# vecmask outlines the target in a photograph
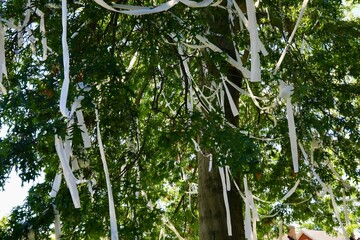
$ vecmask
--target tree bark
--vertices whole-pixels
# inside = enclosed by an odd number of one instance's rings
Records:
[[[243,215],[243,201],[233,183],[229,192],[227,192],[231,218],[232,232],[232,236],[228,236],[228,230],[227,226],[225,205],[223,195],[223,190],[220,175],[214,158],[214,165],[211,172],[208,171],[209,167],[209,159],[199,153],[198,157],[199,179],[199,215],[200,213],[199,236],[199,240],[245,240],[244,222]],[[231,38],[227,12],[221,9],[212,9],[205,12],[204,16],[206,16],[209,24],[210,30],[214,35],[208,37],[210,41],[216,45],[225,52],[236,59],[235,50]],[[241,85],[242,77],[241,73],[227,63],[224,63],[228,79],[239,86]],[[225,96],[225,119],[235,126],[239,126],[239,120],[238,116],[233,116],[228,100]],[[239,93],[232,87],[228,86],[229,90],[234,101],[238,109],[239,97]],[[210,74],[219,75],[218,71],[212,63],[208,63],[208,69]],[[237,183],[240,187],[240,177],[237,177]]]

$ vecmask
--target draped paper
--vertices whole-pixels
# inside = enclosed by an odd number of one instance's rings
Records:
[[[249,239],[247,240],[252,240],[252,236],[251,221],[250,203],[248,186],[247,179],[248,178],[244,177],[244,182],[245,200],[245,221],[244,225],[245,231],[245,238]]]
[[[55,198],[59,190],[61,183],[62,178],[62,174],[60,173],[58,173],[58,175],[57,173],[53,182],[52,189],[50,193],[50,197],[53,198]]]
[[[69,53],[67,41],[67,0],[62,0],[62,39],[63,57],[64,79],[61,90],[60,101],[60,111],[64,117],[69,117],[69,112],[66,106],[69,87],[70,80],[69,75]]]
[[[55,238],[56,240],[60,240],[61,238],[62,233],[61,232],[61,228],[60,215],[58,210],[57,209],[55,204],[53,204],[53,206],[55,217]]]
[[[118,4],[114,4],[111,6],[106,3],[102,0],[94,0],[97,4],[108,10],[121,13],[123,14],[132,15],[139,15],[152,14],[161,12],[169,10],[171,8],[180,2],[181,2],[187,6],[195,8],[206,7],[210,5],[214,1],[212,0],[204,0],[200,2],[193,1],[187,0],[171,0],[165,3],[158,6],[152,8],[148,7],[137,6],[129,5]]]
[[[298,27],[302,18],[306,8],[309,1],[310,0],[304,0],[302,5],[302,9],[301,10],[298,18],[294,28],[290,37],[288,40],[284,50],[283,51],[276,65],[274,72],[274,74],[276,74],[281,65],[282,62],[291,43]]]
[[[245,78],[250,78],[251,76],[251,74],[249,70],[244,67],[243,66],[241,62],[242,61],[238,61],[232,58],[231,56],[227,55],[227,62],[231,64],[234,67],[238,69],[242,73]],[[212,51],[220,53],[223,53],[223,51],[215,45],[212,43],[206,38],[202,36],[198,35],[195,37],[206,46],[212,50]]]
[[[219,172],[222,184],[223,192],[223,197],[225,206],[226,214],[227,228],[228,232],[228,236],[232,236],[232,229],[231,218],[229,205],[227,193],[227,189],[225,176],[224,167],[219,167]]]
[[[230,106],[233,116],[235,116],[239,115],[239,113],[237,109],[237,107],[234,101],[228,88],[224,79],[224,77],[222,77],[223,86],[225,90]]]
[[[289,135],[291,146],[292,157],[293,163],[294,172],[297,173],[298,171],[298,154],[297,143],[296,130],[294,118],[293,107],[291,101],[291,96],[293,93],[293,89],[294,89],[292,85],[286,85],[281,79],[280,81],[280,91],[279,96],[280,98],[284,98],[286,101],[287,117],[288,121]]]
[[[80,203],[79,194],[77,188],[77,180],[74,175],[71,169],[69,164],[71,147],[69,141],[65,141],[65,143],[63,143],[60,137],[56,135],[55,138],[55,145],[57,153],[60,159],[61,165],[63,172],[65,180],[70,191],[71,195],[75,208],[80,208]]]
[[[98,110],[96,108],[95,113],[96,113],[97,131],[97,138],[99,146],[100,153],[103,165],[106,181],[108,193],[109,206],[110,218],[111,236],[111,240],[118,240],[118,231],[117,226],[116,215],[113,197],[112,190],[109,173],[105,155],[105,153],[101,137],[100,128],[100,122],[98,114]]]
[[[337,219],[340,225],[340,227],[346,240],[347,238],[348,240],[348,236],[345,228],[341,219],[338,206],[336,202],[335,197],[332,190],[330,186],[328,186],[322,181],[320,177],[316,172],[314,168],[314,165],[309,165],[312,172],[315,178],[319,183],[322,187],[324,191],[329,193],[334,211],[336,219]],[[300,148],[304,156],[306,163],[309,164],[305,150],[301,143],[299,143]]]
[[[253,0],[246,0],[246,5],[248,17],[249,24],[249,28],[248,29],[250,33],[250,42],[251,64],[251,76],[250,80],[253,82],[257,82],[261,81],[260,63],[259,48],[258,44],[259,42],[257,25],[255,9],[254,2]]]

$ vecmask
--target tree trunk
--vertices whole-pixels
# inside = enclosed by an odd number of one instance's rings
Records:
[[[227,192],[231,218],[232,232],[232,236],[228,236],[228,230],[227,226],[225,205],[223,195],[223,190],[220,175],[214,158],[214,166],[211,172],[208,171],[209,163],[209,159],[200,154],[198,156],[199,180],[199,215],[200,213],[199,236],[199,240],[221,240],[225,239],[238,240],[245,240],[243,212],[243,201],[234,185],[231,186],[231,191]],[[208,36],[209,40],[235,59],[236,59],[235,50],[231,38],[230,30],[228,22],[228,16],[226,10],[218,9],[212,9],[205,12],[204,16],[208,19],[209,26],[211,32],[216,33],[212,36]],[[241,73],[227,63],[224,63],[227,69],[227,75],[228,79],[239,86],[241,85],[242,77]],[[231,111],[227,98],[225,98],[225,119],[235,126],[239,126],[239,120],[238,116],[234,117]],[[234,101],[238,108],[239,98],[239,93],[230,86],[228,87]],[[217,70],[213,64],[208,63],[208,69],[210,74],[218,75]],[[240,176],[236,183],[240,186],[239,182]]]

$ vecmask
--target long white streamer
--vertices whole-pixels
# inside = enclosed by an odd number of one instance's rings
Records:
[[[109,10],[112,11],[130,15],[141,15],[157,13],[169,10],[171,8],[180,2],[190,7],[196,8],[205,7],[206,7],[212,4],[213,0],[204,0],[200,2],[193,1],[187,0],[171,0],[165,3],[155,7],[154,8],[138,6],[129,5],[117,4],[113,4],[113,6],[111,6],[106,3],[102,0],[94,0],[95,2],[104,8]]]
[[[55,138],[55,145],[57,152],[58,156],[59,156],[65,180],[70,191],[75,208],[80,208],[80,203],[79,194],[77,188],[77,180],[71,170],[69,163],[69,156],[68,152],[69,152],[68,148],[70,144],[68,142],[70,141],[65,141],[65,146],[60,137],[56,135]]]
[[[289,132],[289,137],[290,139],[292,156],[294,172],[297,173],[298,171],[298,154],[297,143],[296,130],[294,117],[293,108],[291,101],[291,96],[293,93],[293,89],[294,89],[292,85],[286,85],[281,79],[280,82],[280,91],[279,96],[280,98],[284,98],[286,101],[287,116]]]
[[[238,116],[239,114],[238,109],[237,111],[237,107],[234,101],[228,88],[224,79],[224,77],[222,77],[222,80],[225,91],[229,102],[230,106],[233,116]]]
[[[227,193],[227,189],[225,176],[224,167],[218,167],[221,180],[222,184],[223,192],[223,196],[225,207],[227,224],[228,236],[232,236],[232,228],[230,211],[228,199]]]
[[[259,40],[257,26],[256,16],[254,2],[253,0],[246,0],[246,4],[248,16],[249,25],[248,29],[250,33],[250,42],[251,64],[251,76],[250,80],[253,82],[257,82],[261,81],[260,63],[259,48],[258,44]]]
[[[84,145],[84,148],[90,148],[91,146],[91,142],[87,127],[86,127],[82,110],[80,109],[76,111],[76,114],[78,122],[79,128],[80,128],[83,141]]]
[[[283,202],[293,194],[296,190],[300,182],[300,180],[297,180],[297,182],[295,184],[287,193],[280,201],[281,202]]]
[[[41,40],[43,47],[43,54],[42,59],[43,61],[47,59],[47,43],[46,34],[45,25],[44,14],[40,9],[36,8],[35,12],[40,18],[40,31],[42,35],[42,40]]]
[[[329,193],[333,207],[335,215],[340,225],[340,227],[346,240],[347,238],[348,240],[348,236],[345,228],[341,220],[341,219],[338,206],[336,202],[335,197],[331,188],[326,185],[321,179],[320,177],[316,172],[313,165],[309,165],[315,178],[319,183],[322,187],[324,191]],[[300,148],[305,158],[305,156],[307,157],[307,155],[301,143],[299,143]],[[308,160],[306,157],[305,160],[308,165]]]
[[[55,238],[56,240],[60,240],[61,238],[62,233],[61,232],[61,228],[60,215],[58,210],[57,209],[55,203],[53,206],[55,217]]]
[[[274,74],[276,74],[281,65],[282,62],[291,43],[298,27],[302,18],[306,8],[309,1],[310,0],[304,0],[302,5],[302,9],[301,10],[298,18],[294,28],[290,37],[288,40],[288,41],[285,48],[282,53],[276,65],[274,72]]]
[[[58,175],[57,173],[53,182],[52,189],[50,193],[50,197],[53,198],[55,198],[59,190],[61,183],[62,178],[62,174],[60,173],[58,173]]]
[[[66,106],[69,87],[70,80],[69,75],[69,53],[67,41],[67,0],[62,0],[62,29],[63,27],[62,36],[63,60],[64,75],[64,79],[61,90],[60,101],[60,111],[64,117],[69,117],[69,112]]]
[[[2,83],[3,78],[3,74],[7,79],[6,59],[5,58],[5,26],[4,28],[1,22],[0,23],[0,88],[1,92],[5,95],[7,94],[7,90],[6,89]]]
[[[103,165],[105,175],[106,179],[108,193],[109,207],[110,219],[111,235],[111,239],[114,240],[118,240],[118,230],[117,226],[116,215],[113,197],[112,190],[109,173],[105,155],[105,153],[101,137],[100,128],[100,122],[97,108],[95,111],[96,115],[97,129],[97,138],[99,146],[100,153]]]
[[[231,64],[234,67],[241,71],[241,72],[245,78],[250,78],[251,76],[251,74],[249,70],[244,67],[243,66],[241,62],[242,61],[238,61],[232,58],[231,56],[227,55],[227,62]],[[223,51],[215,45],[212,43],[206,38],[202,36],[198,35],[195,37],[206,46],[215,52],[223,53]]]
[[[252,240],[252,236],[251,221],[250,203],[248,185],[247,179],[248,178],[244,177],[244,183],[245,201],[245,221],[244,225],[245,231],[245,238],[249,239],[247,240]]]

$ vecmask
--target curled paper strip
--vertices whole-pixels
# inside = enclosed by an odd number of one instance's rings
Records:
[[[286,85],[281,79],[280,82],[280,90],[279,97],[282,98],[286,99],[287,118],[288,120],[289,135],[291,146],[292,157],[293,163],[294,172],[297,173],[298,171],[298,154],[297,143],[296,130],[293,111],[293,107],[291,101],[291,96],[293,92],[293,88],[294,89],[292,85]]]
[[[0,23],[0,88],[1,92],[5,95],[7,94],[7,90],[6,89],[2,83],[3,78],[3,74],[7,79],[6,59],[5,58],[5,26],[4,28],[1,22]]]
[[[281,65],[282,62],[291,43],[298,27],[302,18],[306,8],[309,1],[310,0],[304,0],[302,5],[302,9],[301,10],[298,18],[294,28],[290,37],[288,40],[284,50],[283,51],[276,65],[274,72],[274,74],[276,74]]]
[[[224,167],[219,167],[219,172],[222,184],[223,192],[223,197],[225,206],[226,214],[227,226],[228,232],[228,236],[232,236],[232,231],[231,218],[229,205],[227,193],[227,186],[225,176]]]
[[[109,173],[105,155],[105,153],[101,137],[100,128],[100,122],[98,114],[98,110],[96,108],[95,113],[96,113],[97,131],[97,138],[99,146],[100,153],[103,165],[104,172],[105,174],[108,193],[109,206],[110,218],[111,236],[111,240],[118,240],[118,231],[117,226],[116,215],[113,197],[112,190]]]
[[[113,4],[113,6],[111,6],[106,3],[102,0],[94,0],[97,4],[108,10],[125,14],[130,15],[139,15],[152,14],[161,12],[169,10],[171,8],[180,2],[190,7],[196,8],[209,6],[213,1],[214,0],[204,0],[200,2],[193,1],[187,0],[171,0],[165,3],[155,7],[154,8],[138,6],[129,5],[117,4]]]

